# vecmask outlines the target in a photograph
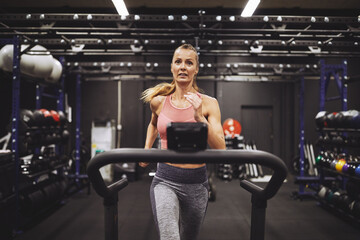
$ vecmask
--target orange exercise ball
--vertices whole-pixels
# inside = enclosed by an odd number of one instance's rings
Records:
[[[225,136],[229,136],[234,137],[236,135],[240,135],[242,128],[240,123],[236,120],[232,118],[229,118],[225,120],[223,124],[223,129]]]

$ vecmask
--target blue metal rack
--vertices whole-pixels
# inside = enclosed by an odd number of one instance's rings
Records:
[[[320,62],[321,67],[320,88],[320,106],[319,110],[324,112],[325,108],[325,103],[328,101],[339,100],[340,98],[342,105],[342,111],[347,111],[347,84],[344,82],[347,78],[347,61],[345,60],[342,61],[342,64],[335,65],[329,64],[325,64],[325,60],[323,58]],[[327,98],[326,93],[330,82],[331,76],[333,76],[340,95],[335,97],[331,97]]]
[[[19,146],[19,124],[20,100],[21,76],[20,69],[21,47],[21,37],[17,35],[10,39],[0,39],[0,45],[11,44],[14,46],[13,54],[12,83],[12,102],[11,125],[11,148],[15,165],[15,180],[14,184],[15,202],[15,208],[14,230],[15,234],[21,234],[20,225],[20,214],[19,191],[20,161]],[[52,96],[58,99],[57,100],[58,110],[64,110],[64,75],[62,75],[60,82],[60,87],[57,96]],[[38,85],[37,84],[36,95],[36,108],[41,108],[41,97],[43,93],[43,87]],[[63,65],[65,59],[62,57],[60,61]]]
[[[84,183],[79,180],[82,179],[88,179],[88,175],[80,172],[81,154],[82,149],[81,148],[82,143],[81,140],[81,100],[82,96],[81,85],[81,80],[82,76],[79,72],[77,75],[76,73],[76,98],[75,119],[75,173],[73,174],[68,174],[67,177],[74,180],[73,185],[79,190],[83,188],[85,185],[88,189],[88,194],[90,194],[90,182],[88,182],[84,185],[82,184]]]
[[[18,133],[19,119],[20,97],[20,56],[21,52],[20,37],[14,35],[12,43],[14,47],[13,54],[13,71],[12,102],[12,107],[11,130],[11,151],[12,149],[15,165],[15,206],[16,206],[14,230],[17,234],[19,231],[19,220],[20,216],[19,209],[19,174],[20,168],[19,151],[19,144],[18,142],[19,138]]]
[[[81,76],[82,75],[78,74],[76,76],[76,121],[75,146],[76,150],[75,155],[75,171],[76,176],[79,176],[80,174],[80,163],[81,143],[81,138],[80,134],[81,120]],[[75,179],[78,181],[78,178]]]
[[[325,62],[322,58],[320,61],[320,103],[320,111],[324,111],[325,107],[325,103],[328,101],[341,100],[342,104],[342,110],[345,111],[347,110],[347,84],[344,82],[347,78],[347,61],[343,59],[342,64],[337,64],[333,65],[329,64],[325,64]],[[326,180],[324,176],[305,176],[305,167],[304,144],[305,139],[304,136],[305,131],[304,128],[304,77],[301,77],[300,84],[300,95],[299,106],[300,114],[299,112],[300,122],[300,135],[299,139],[300,149],[300,171],[299,175],[296,179],[299,184],[299,190],[296,194],[300,197],[305,196],[311,196],[315,194],[315,192],[305,192],[305,184],[317,184],[321,181],[325,181]],[[331,97],[326,97],[327,91],[331,77],[334,78],[339,92],[339,96]]]

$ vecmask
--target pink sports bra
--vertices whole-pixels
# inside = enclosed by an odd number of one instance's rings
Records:
[[[194,111],[192,105],[188,107],[184,108],[178,108],[172,104],[171,99],[172,94],[167,96],[166,97],[162,109],[158,117],[157,128],[160,135],[161,141],[161,148],[163,149],[167,149],[167,139],[166,132],[167,124],[171,122],[196,122],[194,118]]]

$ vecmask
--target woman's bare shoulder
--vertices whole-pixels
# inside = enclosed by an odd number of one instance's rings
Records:
[[[201,94],[203,100],[205,104],[213,105],[215,105],[213,104],[218,105],[218,102],[216,98],[203,94]]]
[[[162,105],[166,96],[157,96],[153,98],[150,102],[150,107],[153,112],[157,112],[160,108]]]

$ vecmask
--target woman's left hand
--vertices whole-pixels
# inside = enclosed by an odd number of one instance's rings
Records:
[[[204,120],[206,118],[203,116],[202,107],[202,100],[201,95],[195,93],[189,92],[188,93],[184,95],[187,101],[193,106],[194,110],[194,117],[197,122],[200,122]]]

